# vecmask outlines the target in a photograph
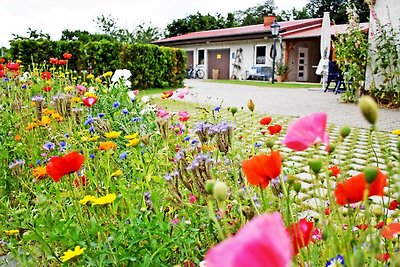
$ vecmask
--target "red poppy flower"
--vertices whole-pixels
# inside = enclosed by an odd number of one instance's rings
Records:
[[[4,77],[5,75],[5,73],[4,72],[0,70],[0,78]]]
[[[377,225],[374,226],[374,228],[378,229],[382,229],[385,223],[384,221],[380,221]]]
[[[57,64],[60,65],[66,65],[67,61],[65,60],[60,59],[60,61],[59,59]]]
[[[83,104],[88,107],[90,108],[92,106],[96,103],[97,99],[96,97],[86,97],[82,99]]]
[[[366,230],[368,228],[368,224],[360,224],[356,226],[358,229],[362,230]]]
[[[64,53],[63,55],[64,59],[68,60],[72,58],[72,54],[68,53]]]
[[[41,77],[43,79],[50,80],[51,78],[51,73],[47,71],[43,71],[45,72],[42,72]]]
[[[303,218],[299,222],[291,224],[287,229],[287,233],[289,234],[292,244],[292,247],[294,255],[297,255],[300,249],[307,246],[310,243],[313,231],[314,226],[314,222],[310,222]]]
[[[269,126],[267,129],[269,130],[270,135],[274,135],[280,133],[282,129],[282,126],[278,124],[274,124],[276,125]]]
[[[170,98],[173,94],[173,91],[171,90],[169,91],[167,91],[163,92],[161,98],[162,96],[162,99]]]
[[[44,86],[43,89],[44,92],[48,92],[52,90],[52,87],[50,86]]]
[[[5,59],[4,58],[0,58],[0,64],[5,62]]]
[[[377,259],[382,262],[384,262],[390,259],[390,255],[389,253],[385,253],[383,254],[379,254],[376,256],[376,260]]]
[[[387,239],[389,239],[397,237],[400,232],[400,224],[399,222],[395,222],[387,225],[382,229],[382,236]]]
[[[18,71],[19,69],[19,65],[18,63],[10,62],[6,64],[6,66],[9,70],[14,71]]]
[[[399,204],[398,200],[394,200],[390,203],[389,208],[389,210],[393,210],[397,208],[399,205]]]
[[[324,210],[324,214],[327,215],[329,215],[331,212],[332,211],[330,207],[329,206]]]
[[[50,58],[49,62],[50,60],[50,64],[58,64],[58,58]]]
[[[335,190],[335,198],[338,205],[344,205],[350,203],[356,203],[363,200],[364,191],[367,189],[367,184],[364,173],[361,173],[347,180],[342,183],[337,183],[337,186]],[[380,196],[384,196],[384,188],[387,184],[386,176],[379,170],[378,170],[376,179],[369,185],[369,192],[368,196],[372,196],[375,195]]]
[[[331,176],[337,177],[340,173],[340,170],[338,166],[334,165],[332,166],[327,170],[330,170],[331,172]]]
[[[261,119],[260,122],[261,125],[267,125],[271,123],[272,119],[271,117],[265,117]]]
[[[3,71],[4,69],[4,67],[1,63],[0,65],[0,71]]]
[[[279,151],[272,151],[270,155],[259,155],[243,161],[242,166],[243,171],[246,176],[249,183],[256,186],[261,186],[262,188],[266,188],[271,180],[279,176],[281,171],[282,161],[281,155],[280,155]]]
[[[46,168],[47,174],[56,182],[57,182],[65,175],[79,171],[84,161],[84,156],[79,153],[75,151],[64,156],[58,157],[59,156],[52,157],[48,163],[47,162]]]

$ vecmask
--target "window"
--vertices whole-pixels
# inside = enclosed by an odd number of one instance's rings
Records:
[[[204,49],[199,49],[198,52],[198,60],[197,64],[199,65],[203,65],[204,63],[205,53]]]
[[[266,64],[266,46],[256,46],[256,64],[264,64],[262,65]]]

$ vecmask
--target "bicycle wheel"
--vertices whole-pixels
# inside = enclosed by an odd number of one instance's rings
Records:
[[[197,70],[196,75],[199,79],[203,79],[205,75],[204,71],[202,69],[198,69],[200,70]]]

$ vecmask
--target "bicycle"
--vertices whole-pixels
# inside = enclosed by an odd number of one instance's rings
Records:
[[[201,69],[197,67],[198,68],[193,68],[191,65],[191,68],[187,70],[186,78],[189,79],[193,78],[193,79],[197,78],[202,79],[204,78],[205,74],[204,70]]]

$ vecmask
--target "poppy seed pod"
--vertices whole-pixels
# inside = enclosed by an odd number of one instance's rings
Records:
[[[229,109],[233,116],[234,114],[235,116],[236,111],[237,113],[237,108],[235,107],[230,107]]]
[[[312,159],[309,161],[309,165],[312,171],[317,174],[318,173],[319,173],[322,167],[322,160],[318,158],[314,159]]]
[[[249,99],[248,102],[247,107],[248,105],[248,109],[252,112],[254,111],[255,107],[255,105],[252,99]]]
[[[227,199],[228,195],[228,188],[224,182],[219,181],[215,181],[213,188],[213,196],[219,201],[223,201]]]
[[[378,106],[374,99],[370,96],[362,96],[359,100],[358,104],[359,104],[360,109],[365,119],[370,123],[374,125],[376,123],[378,115]]]
[[[345,138],[350,134],[351,130],[349,126],[343,126],[341,129],[340,134],[344,140],[344,138]]]
[[[205,191],[209,194],[213,194],[214,190],[214,186],[216,181],[214,180],[207,180],[205,183]]]

